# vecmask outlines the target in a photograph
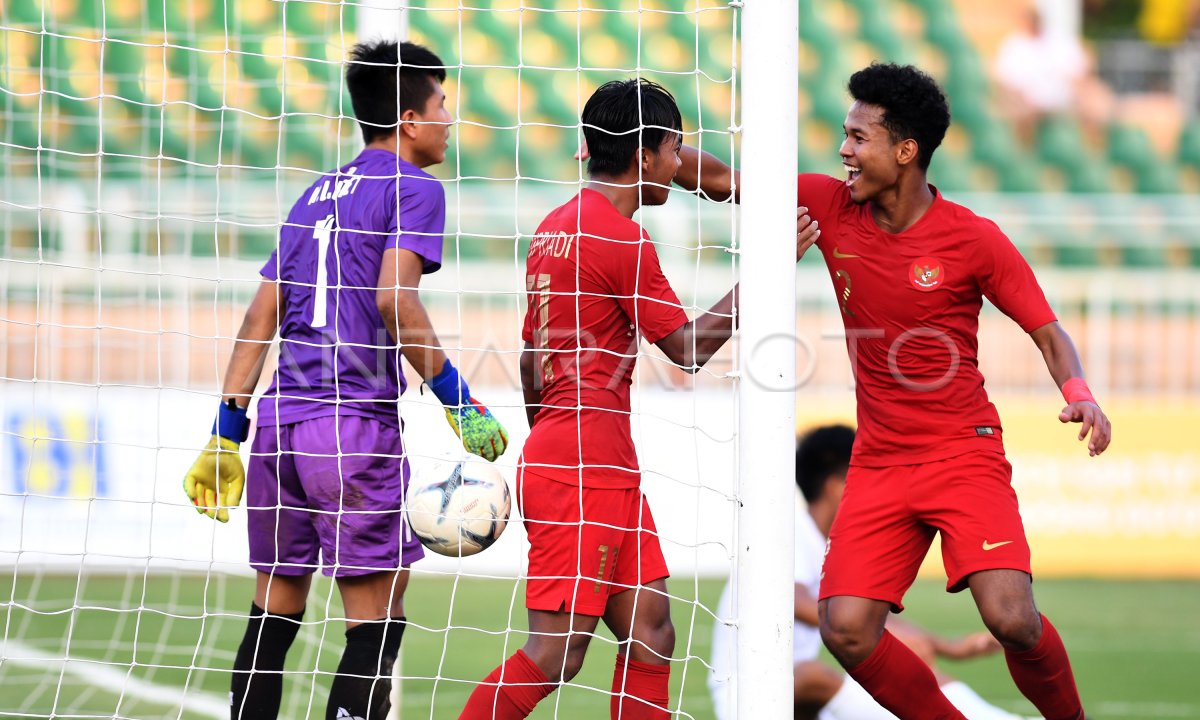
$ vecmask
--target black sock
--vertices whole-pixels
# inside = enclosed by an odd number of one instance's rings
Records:
[[[346,632],[346,646],[330,690],[326,720],[342,719],[385,720],[390,707],[391,676],[406,623],[404,617],[362,623]]]
[[[278,717],[282,692],[282,672],[286,655],[298,632],[304,611],[293,615],[266,614],[262,608],[253,603],[246,631],[236,656],[231,682],[231,720],[270,719]]]

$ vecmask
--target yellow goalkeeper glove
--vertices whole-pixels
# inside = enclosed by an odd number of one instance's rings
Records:
[[[245,409],[238,407],[232,400],[226,405],[222,405],[213,428],[211,439],[184,477],[184,490],[199,512],[224,523],[228,521],[228,508],[239,506],[245,483],[245,473],[239,452],[240,443],[248,436],[249,423]]]
[[[492,415],[491,411],[472,397],[468,386],[448,359],[438,375],[426,382],[444,407],[447,420],[467,451],[494,462],[508,447],[507,433],[500,422]]]
[[[468,398],[462,407],[453,409],[446,408],[445,413],[448,423],[461,440],[464,447],[467,451],[493,462],[505,451],[508,445],[507,433],[500,422],[492,415],[491,411],[473,398]]]

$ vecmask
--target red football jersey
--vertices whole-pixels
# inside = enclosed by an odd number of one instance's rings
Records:
[[[537,349],[537,368],[542,376],[542,407],[521,454],[528,473],[588,487],[625,488],[639,485],[638,462],[630,430],[630,386],[639,347],[639,335],[653,344],[684,325],[688,319],[662,271],[654,246],[639,224],[621,215],[604,195],[587,189],[545,217],[531,242],[527,257],[528,304],[522,336]]]
[[[852,203],[846,183],[830,176],[806,174],[799,176],[798,200],[820,224],[823,232],[818,244],[830,273],[847,336],[847,345],[856,385],[858,430],[851,464],[871,467],[914,464],[951,457],[974,449],[991,448],[1003,453],[999,415],[988,399],[978,364],[978,318],[984,296],[1028,332],[1056,320],[1028,263],[995,224],[948,200],[935,190],[934,203],[913,226],[896,235],[879,229],[866,205]]]

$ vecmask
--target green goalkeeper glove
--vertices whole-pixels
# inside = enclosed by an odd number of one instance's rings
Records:
[[[239,506],[245,483],[245,473],[238,448],[248,435],[249,423],[245,409],[239,407],[232,400],[226,405],[222,405],[214,424],[210,441],[184,477],[184,490],[199,512],[224,523],[228,521],[228,508]]]
[[[444,406],[447,420],[467,451],[494,462],[508,447],[508,436],[502,425],[484,405],[472,397],[468,386],[448,359],[440,373],[427,383],[435,395]]]

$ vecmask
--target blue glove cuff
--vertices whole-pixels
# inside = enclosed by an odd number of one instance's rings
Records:
[[[248,436],[250,422],[247,416],[247,409],[237,406],[235,402],[231,402],[219,404],[219,410],[212,430],[212,434],[240,443],[244,442]]]
[[[465,403],[471,395],[468,385],[451,362],[447,359],[441,371],[431,379],[427,380],[427,384],[437,399],[445,406],[457,407]]]

